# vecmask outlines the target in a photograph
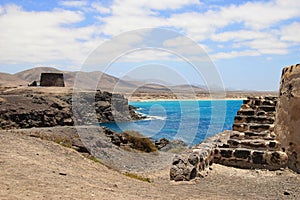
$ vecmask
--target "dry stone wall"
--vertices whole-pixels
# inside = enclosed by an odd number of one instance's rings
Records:
[[[279,141],[282,143],[282,148],[287,152],[289,159],[288,163],[288,167],[297,172],[300,173],[300,64],[291,66],[285,67],[282,72],[280,88],[279,97],[279,102],[276,116],[275,131]]]
[[[172,166],[170,170],[170,179],[177,181],[187,181],[193,179],[197,177],[202,177],[206,175],[209,171],[209,167],[214,161],[214,151],[217,146],[224,144],[228,140],[230,135],[230,131],[225,131],[209,138],[208,138],[203,142],[186,151],[186,152],[180,155],[175,156],[173,160]]]
[[[213,163],[215,163],[242,168],[253,169],[257,168],[264,169],[274,170],[286,167],[288,159],[287,154],[281,150],[281,146],[280,142],[276,140],[276,136],[273,131],[274,127],[277,99],[276,97],[248,97],[243,103],[235,118],[232,131],[226,131],[210,138],[209,138],[204,142],[194,147],[186,153],[174,158],[170,172],[170,176],[171,180],[179,181],[190,180],[196,177],[204,176],[209,170],[209,166]]]

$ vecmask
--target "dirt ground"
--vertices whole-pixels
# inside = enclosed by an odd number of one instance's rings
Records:
[[[102,200],[109,199],[198,199],[300,199],[300,176],[286,169],[278,171],[254,170],[246,170],[227,167],[219,165],[213,165],[207,176],[190,182],[173,182],[169,180],[168,172],[168,168],[154,173],[143,174],[152,180],[150,183],[128,177],[116,171],[112,170],[97,162],[91,160],[85,157],[73,150],[62,146],[53,142],[14,133],[1,133],[0,135],[1,152],[0,150],[0,199],[98,199]]]

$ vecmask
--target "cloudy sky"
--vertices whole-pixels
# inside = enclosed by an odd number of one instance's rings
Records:
[[[71,71],[80,70],[82,65],[91,53],[103,43],[125,32],[145,28],[165,28],[176,32],[194,41],[203,48],[218,70],[226,88],[265,90],[278,90],[281,69],[285,66],[299,63],[300,53],[300,1],[294,0],[237,1],[229,0],[128,0],[97,1],[85,0],[75,1],[17,0],[0,0],[0,72],[13,73],[33,67],[48,66]],[[115,68],[108,72],[116,76],[124,76],[131,66],[139,66],[146,62],[159,63],[166,66],[175,66],[185,74],[187,70],[183,61],[163,51],[150,50],[128,54],[119,60]],[[181,41],[177,37],[173,40],[179,45]],[[196,80],[190,81],[197,84]]]

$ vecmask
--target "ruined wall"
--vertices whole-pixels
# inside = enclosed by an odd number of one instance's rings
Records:
[[[174,158],[170,172],[170,176],[171,180],[179,181],[190,180],[196,177],[205,176],[209,170],[209,166],[214,163],[241,168],[252,169],[264,169],[275,170],[286,167],[288,159],[287,154],[281,150],[281,144],[276,139],[276,134],[273,132],[276,112],[277,97],[248,97],[243,103],[235,118],[233,126],[233,131],[225,131],[205,140],[204,142],[195,146],[190,150]]]
[[[288,155],[288,167],[297,172],[300,173],[300,64],[286,67],[282,70],[281,82],[280,85],[279,101],[277,109],[276,119],[275,126],[275,132],[279,140],[282,144],[282,148],[285,150]]]
[[[244,99],[243,104],[235,117],[233,127],[232,127],[234,131],[238,131],[242,132],[249,131],[256,132],[269,131],[273,131],[274,127],[275,115],[277,101],[277,97],[267,96],[269,97],[248,97],[245,101]]]
[[[40,86],[49,87],[53,86],[54,87],[65,87],[64,81],[64,77],[62,73],[41,73]]]

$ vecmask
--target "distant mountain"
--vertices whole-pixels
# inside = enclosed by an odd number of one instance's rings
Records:
[[[171,90],[178,91],[187,91],[202,92],[206,92],[207,90],[208,89],[204,86],[200,86],[190,85],[184,84],[186,85],[178,85],[170,87],[173,89]]]
[[[97,85],[98,87],[99,88],[104,89],[109,91],[113,91],[116,84],[117,85],[118,83],[118,87],[125,88],[130,88],[135,87],[135,85],[125,81],[119,79],[113,76],[98,71],[90,72],[83,72],[79,71],[81,72],[64,72],[64,74],[66,86],[70,86],[70,87],[74,86],[75,78],[77,83],[79,83],[81,89],[82,88],[90,88],[88,87]]]
[[[36,67],[38,68],[34,68],[19,72],[20,73],[13,74],[20,79],[21,79],[27,82],[27,83],[31,83],[31,82],[35,81],[39,82],[40,81],[40,77],[41,73],[61,73],[61,71],[57,69],[48,67]]]
[[[153,79],[149,84],[149,80],[143,80],[130,78],[120,79],[115,77],[99,71],[89,72],[76,71],[74,72],[66,71],[62,71],[55,68],[47,67],[38,67],[19,72],[15,74],[0,73],[0,86],[12,86],[27,85],[35,81],[39,82],[41,73],[63,73],[64,75],[65,85],[68,87],[73,87],[75,82],[80,84],[80,88],[86,89],[97,85],[97,89],[100,89],[112,92],[113,91],[120,93],[133,93],[134,91],[155,93],[156,92],[162,93],[166,92],[167,93],[180,91],[183,92],[190,92],[192,88],[196,92],[201,92],[206,91],[205,87],[192,86],[188,85],[182,85],[172,86],[161,82],[157,82]]]
[[[74,84],[76,78],[78,83],[80,83],[80,87],[83,88],[89,88],[89,87],[94,85],[98,85],[98,88],[106,89],[107,90],[112,91],[114,86],[118,83],[122,87],[126,88],[130,87],[136,87],[134,86],[136,85],[126,81],[120,80],[119,79],[115,77],[98,71],[90,72],[84,72],[78,71],[72,72],[66,71],[62,71],[55,68],[45,67],[36,67],[38,68],[34,68],[19,72],[19,73],[14,74],[14,76],[26,82],[26,84],[36,81],[39,82],[41,73],[63,73],[64,75],[65,84],[67,87],[71,87],[75,85]],[[100,77],[101,75],[101,79],[99,83],[98,84],[98,80]]]
[[[6,73],[1,73],[0,71],[0,86],[7,87],[13,87],[21,85],[27,85],[27,82],[19,78],[14,75],[13,75]]]
[[[122,80],[133,83],[136,83],[140,85],[147,83],[148,84],[156,84],[154,85],[159,84],[157,85],[171,86],[175,84],[173,84],[163,80],[157,79],[143,79],[138,77],[134,78],[130,76],[125,76],[121,78],[123,79]]]

